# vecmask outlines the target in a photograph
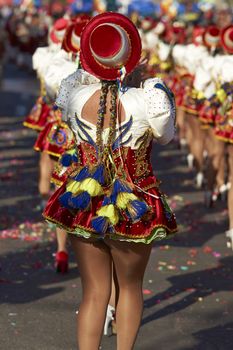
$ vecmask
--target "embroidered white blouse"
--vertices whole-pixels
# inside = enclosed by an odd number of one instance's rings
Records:
[[[145,81],[143,88],[130,88],[120,91],[119,98],[125,111],[125,119],[121,124],[117,124],[116,139],[121,132],[122,137],[121,144],[134,149],[138,148],[137,140],[144,135],[147,130],[151,130],[156,141],[161,144],[166,144],[173,139],[175,131],[175,105],[172,92],[166,86],[161,79],[153,78]],[[82,109],[87,101],[96,91],[101,89],[101,84],[96,78],[81,70],[77,70],[75,73],[62,81],[56,104],[62,111],[63,119],[69,123],[75,135],[77,144],[79,144],[86,139],[87,133],[95,143],[96,137],[96,126],[82,117]],[[103,141],[105,144],[108,138],[109,128],[105,128],[102,135]],[[122,136],[122,130],[127,128],[129,130]]]

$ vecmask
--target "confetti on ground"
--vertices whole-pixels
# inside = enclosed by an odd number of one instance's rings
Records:
[[[195,258],[198,253],[197,249],[193,249],[195,248],[191,249],[188,251],[189,255],[193,258],[194,256]]]
[[[188,260],[187,263],[187,265],[195,266],[196,264],[196,262],[194,261]]]
[[[172,197],[175,201],[183,202],[184,200],[184,198],[182,196],[176,195]]]
[[[43,222],[37,222],[37,223],[26,221],[23,223],[19,224],[11,229],[7,229],[0,231],[0,239],[18,239],[24,241],[53,241],[55,238],[55,234],[53,230],[47,224]]]
[[[148,289],[143,289],[143,293],[144,295],[148,295],[152,294],[152,291]]]
[[[180,266],[180,268],[182,271],[186,271],[190,268],[187,266]]]
[[[208,246],[204,246],[203,251],[203,252],[209,254],[207,253],[212,253],[213,249],[212,248]]]
[[[221,257],[221,253],[215,251],[211,253],[213,254],[212,255],[217,258]]]
[[[168,250],[172,248],[168,245],[164,245],[166,246],[162,246],[161,245],[160,250]]]

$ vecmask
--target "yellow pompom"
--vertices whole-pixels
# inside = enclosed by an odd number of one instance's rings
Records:
[[[226,100],[227,96],[226,92],[222,89],[218,89],[220,90],[217,90],[216,94],[219,101],[222,103]]]
[[[203,92],[201,91],[200,90],[197,94],[197,99],[199,99],[199,100],[204,98],[205,97]]]
[[[120,192],[117,196],[116,204],[118,208],[125,210],[127,206],[129,201],[135,200],[139,199],[132,193],[124,192]]]
[[[76,151],[76,149],[74,148],[72,148],[68,150],[67,149],[66,154],[70,154],[73,155]]]
[[[191,92],[191,97],[194,99],[196,99],[198,94],[197,90],[193,89]]]
[[[171,68],[171,63],[169,62],[162,62],[160,63],[160,67],[162,70],[166,70]]]
[[[73,194],[77,194],[80,190],[80,182],[73,180],[71,180],[66,187],[66,191],[68,192],[72,192]]]
[[[113,204],[109,204],[109,205],[104,206],[97,211],[97,215],[107,217],[112,225],[116,225],[118,223],[119,219],[119,215],[117,209]]]
[[[148,63],[150,65],[157,65],[161,62],[160,61],[157,55],[155,55],[155,54],[151,56]]]
[[[99,182],[94,179],[90,178],[88,178],[82,181],[80,186],[80,190],[85,191],[87,191],[90,195],[92,197],[99,196],[103,194],[103,189]]]

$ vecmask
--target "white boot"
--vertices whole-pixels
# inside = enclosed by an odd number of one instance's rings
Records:
[[[204,149],[203,154],[204,159],[207,159],[208,155],[208,151],[206,149],[205,151]]]
[[[104,327],[104,335],[108,335],[109,329],[111,326],[112,321],[114,320],[115,308],[113,306],[109,305],[108,304],[107,310],[105,322]]]
[[[185,138],[181,138],[180,141],[180,145],[181,149],[183,149],[187,146],[187,142]]]
[[[202,172],[198,172],[196,176],[196,185],[198,189],[202,188],[204,179],[204,176]]]
[[[221,194],[227,191],[228,191],[228,189],[227,184],[224,184],[219,187],[219,191]]]
[[[187,156],[188,169],[189,168],[191,171],[194,167],[194,158],[193,154],[189,153]]]
[[[232,249],[233,251],[233,228],[227,231],[226,232],[226,236],[228,240],[227,241],[227,247]]]

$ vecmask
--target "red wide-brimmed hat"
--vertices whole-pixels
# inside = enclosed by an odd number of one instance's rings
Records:
[[[141,29],[145,31],[149,31],[156,27],[157,23],[152,17],[147,16],[145,17],[141,20],[141,24],[140,25]]]
[[[64,36],[67,28],[69,24],[69,20],[64,18],[61,18],[56,21],[55,22],[52,29],[50,33],[50,38],[52,41],[52,42],[57,44],[62,42]]]
[[[192,36],[192,40],[194,44],[194,45],[199,46],[203,44],[203,34],[205,29],[204,28],[204,27],[197,26],[193,28]]]
[[[77,53],[80,49],[80,39],[83,29],[90,20],[92,18],[89,16],[82,16],[84,15],[77,17],[73,23],[68,26],[65,33],[62,44],[62,48],[66,51],[68,52]]]
[[[222,29],[220,37],[221,41],[221,43],[224,48],[228,53],[233,54],[233,25],[230,25]]]
[[[219,46],[220,40],[220,30],[217,26],[213,25],[208,27],[207,27],[203,33],[203,41],[206,46],[210,48],[215,48]]]
[[[170,40],[174,43],[179,44],[184,44],[186,37],[186,31],[185,24],[182,22],[174,22],[171,27],[169,31]]]
[[[86,71],[100,79],[107,80],[115,80],[121,76],[122,71],[126,74],[130,73],[138,63],[141,55],[141,40],[138,32],[135,26],[130,19],[119,13],[107,12],[93,17],[85,27],[81,35],[81,46],[80,57],[82,66]]]

